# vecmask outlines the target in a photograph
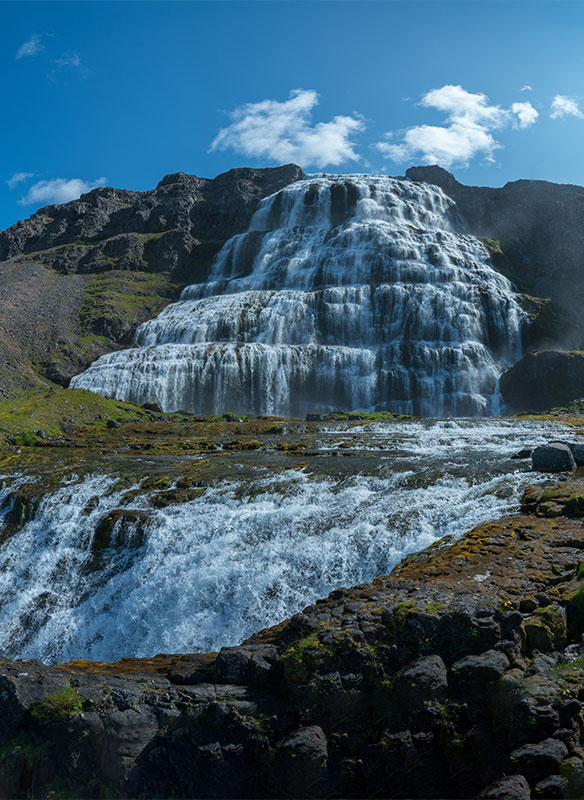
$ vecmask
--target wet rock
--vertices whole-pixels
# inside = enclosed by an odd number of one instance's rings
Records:
[[[574,471],[576,468],[576,463],[569,447],[564,444],[549,444],[547,445],[541,445],[534,449],[532,455],[532,465],[535,470],[556,472],[565,471]]]
[[[311,422],[318,422],[322,421],[322,416],[320,413],[314,412],[310,412],[306,414],[306,421]]]
[[[561,763],[569,753],[564,743],[553,738],[549,738],[536,744],[528,744],[512,752],[510,757],[511,763],[527,777],[530,782],[536,782],[552,774],[557,774]]]
[[[482,792],[479,795],[480,800],[531,800],[531,794],[529,784],[523,775],[518,774],[504,777],[493,783]]]
[[[510,457],[513,459],[527,459],[532,457],[533,448],[524,448]]]

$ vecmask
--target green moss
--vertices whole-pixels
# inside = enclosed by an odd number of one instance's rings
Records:
[[[111,270],[88,281],[84,300],[79,313],[79,323],[84,334],[102,334],[109,320],[124,324],[133,325],[155,314],[177,296],[179,288],[167,275],[159,273],[131,272]]]
[[[311,670],[324,660],[325,656],[332,653],[332,648],[321,643],[317,632],[315,631],[302,639],[294,646],[288,649],[283,655],[282,660],[286,677],[290,682],[300,684],[307,682],[311,674]]]
[[[495,240],[489,237],[482,237],[481,240],[484,245],[491,255],[503,255],[503,251],[501,248],[501,244],[500,240]]]
[[[31,714],[40,724],[44,724],[78,713],[82,711],[82,703],[76,691],[73,687],[68,687],[60,691],[50,695],[40,702],[34,705],[31,709]]]

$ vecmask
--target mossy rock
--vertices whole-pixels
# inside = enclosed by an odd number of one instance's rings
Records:
[[[81,712],[83,708],[81,699],[74,688],[70,686],[46,697],[45,699],[31,707],[31,715],[39,724],[43,725]]]

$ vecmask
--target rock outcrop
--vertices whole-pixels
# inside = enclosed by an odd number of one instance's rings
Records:
[[[500,388],[504,401],[512,411],[540,411],[567,404],[571,401],[584,396],[584,352],[575,351],[546,350],[528,353],[500,377]]]
[[[279,625],[219,653],[130,659],[113,664],[79,661],[51,668],[34,661],[0,663],[1,754],[0,785],[4,797],[84,796],[217,797],[582,797],[584,793],[584,646],[584,572],[580,553],[584,550],[584,483],[573,480],[551,487],[535,487],[525,492],[523,514],[480,526],[456,542],[446,539],[400,563],[390,575],[350,589],[340,589]]]
[[[0,395],[10,396],[23,389],[37,386],[47,379],[66,386],[70,378],[102,354],[128,344],[135,327],[177,297],[183,285],[205,279],[212,258],[227,238],[245,229],[260,199],[304,176],[299,167],[290,165],[271,169],[236,169],[210,180],[180,173],[166,176],[153,191],[135,192],[107,187],[96,189],[69,203],[44,208],[0,234]]]

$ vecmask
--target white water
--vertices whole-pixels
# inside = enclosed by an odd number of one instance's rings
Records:
[[[254,414],[303,415],[309,410],[352,409],[385,409],[424,416],[488,415],[499,413],[497,378],[504,367],[520,357],[522,314],[508,281],[493,269],[487,251],[478,239],[465,233],[466,227],[453,201],[437,187],[381,176],[316,176],[289,186],[261,202],[248,231],[229,240],[218,254],[207,283],[186,287],[180,300],[138,329],[133,348],[103,356],[70,384],[132,402],[158,401],[165,410],[188,409],[207,414],[230,410]]]
[[[560,436],[562,427],[512,420],[460,421],[368,425],[360,432],[321,433],[322,448],[343,442],[358,450],[367,447],[375,452],[360,473],[334,472],[342,457],[327,457],[328,475],[298,470],[278,472],[259,466],[253,483],[232,483],[210,488],[197,500],[153,512],[144,536],[130,523],[118,526],[112,546],[102,552],[103,560],[92,563],[91,545],[97,523],[122,502],[122,494],[110,494],[114,479],[100,475],[72,483],[45,497],[34,518],[0,548],[0,654],[57,662],[80,657],[107,660],[166,652],[206,651],[237,643],[255,631],[285,618],[337,587],[364,582],[386,573],[408,552],[420,549],[447,534],[461,535],[477,524],[517,509],[522,488],[540,477],[506,458],[521,447]]]

